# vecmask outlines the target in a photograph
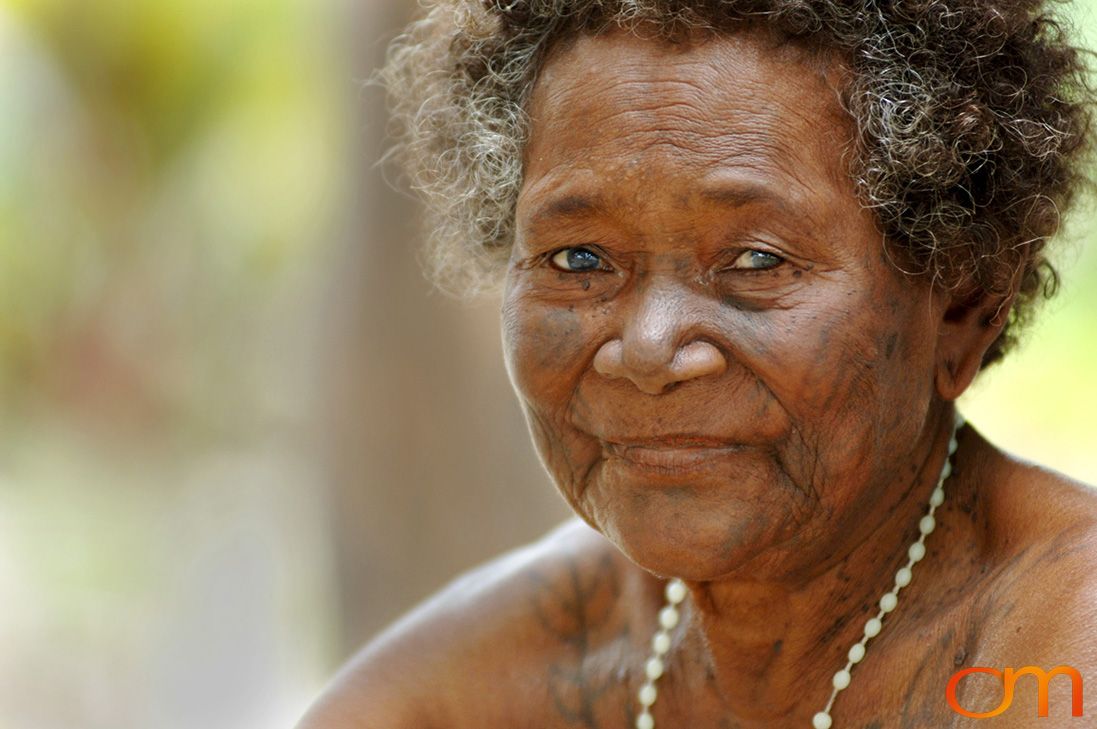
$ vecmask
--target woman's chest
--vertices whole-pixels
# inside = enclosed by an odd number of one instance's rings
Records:
[[[642,708],[638,694],[643,681],[643,658],[617,663],[608,656],[587,656],[585,660],[556,658],[545,662],[538,672],[527,668],[524,675],[512,675],[508,686],[484,687],[487,713],[468,726],[508,729],[633,729]],[[831,709],[834,729],[951,729],[960,717],[949,706],[946,691],[950,677],[966,664],[965,636],[953,629],[909,642],[899,658],[893,657],[897,647],[873,660],[867,659],[853,670],[851,685],[841,693]],[[679,681],[671,671],[660,679],[651,712],[657,729],[791,729],[811,727],[810,716],[824,706],[830,688],[806,681],[799,687],[804,698],[796,716],[773,716],[763,705],[751,712],[754,718],[738,718],[720,699],[715,690],[693,681]]]
[[[839,694],[831,710],[833,729],[949,729],[962,719],[950,705],[947,692],[952,676],[975,661],[981,635],[968,610],[957,610],[928,619],[908,622],[905,630],[881,639],[852,671],[850,686]],[[527,665],[501,686],[494,720],[482,722],[477,726],[607,729],[632,729],[642,708],[638,694],[644,682],[645,655],[634,639],[625,632],[615,642],[595,648],[578,644]],[[730,709],[721,698],[716,678],[708,671],[689,667],[686,659],[669,657],[666,670],[656,684],[656,699],[650,710],[658,729],[791,729],[811,727],[811,716],[824,707],[831,691],[827,680],[818,678],[819,671],[809,671],[781,697],[784,706],[793,706],[794,718],[758,703],[747,718]]]

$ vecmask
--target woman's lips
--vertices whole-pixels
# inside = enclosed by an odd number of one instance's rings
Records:
[[[624,461],[630,465],[649,470],[665,472],[678,472],[695,470],[725,459],[742,451],[744,446],[723,440],[704,437],[676,436],[666,438],[620,441],[603,441],[606,456]]]

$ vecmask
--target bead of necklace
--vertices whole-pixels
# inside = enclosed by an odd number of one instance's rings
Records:
[[[812,729],[831,729],[833,721],[831,711],[838,694],[850,685],[852,668],[864,659],[869,641],[881,632],[885,617],[897,608],[899,592],[909,585],[912,579],[914,566],[926,555],[925,540],[934,530],[936,525],[934,513],[944,500],[944,484],[952,472],[951,460],[958,447],[956,435],[964,423],[963,417],[957,414],[948,445],[948,452],[938,478],[937,484],[930,497],[926,514],[919,520],[919,537],[907,549],[907,563],[896,572],[892,588],[879,599],[877,615],[868,619],[864,625],[862,638],[849,649],[845,666],[832,676],[832,690],[826,706],[812,717]],[[652,652],[644,666],[645,680],[638,693],[640,712],[635,721],[635,729],[654,729],[655,723],[651,710],[658,695],[656,684],[665,671],[665,658],[671,646],[671,632],[680,621],[679,605],[684,601],[688,591],[682,580],[673,577],[665,584],[665,604],[658,616],[659,626],[651,641]]]

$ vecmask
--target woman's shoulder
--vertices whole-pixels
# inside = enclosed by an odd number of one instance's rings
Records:
[[[581,647],[592,652],[626,635],[627,616],[622,615],[623,595],[650,588],[650,580],[602,536],[577,519],[571,519],[531,545],[514,550],[459,577],[372,640],[344,668],[299,725],[299,729],[387,729],[472,726],[491,726],[493,717],[511,714],[513,707],[499,705],[505,701],[526,700],[532,694],[545,695],[546,667],[552,667],[555,657]]]
[[[983,504],[971,504],[984,520],[987,533],[1003,551],[1017,550],[1031,554],[1043,552],[1059,553],[1056,545],[1067,548],[1061,556],[1080,555],[1087,551],[1092,555],[1097,548],[1097,488],[1078,481],[1054,470],[1017,457],[998,449],[984,441],[985,448],[980,456],[986,463],[979,469],[982,485],[974,495]]]
[[[1075,666],[1085,674],[1097,675],[1097,548],[1097,489],[1048,469],[1000,452],[990,458],[985,478],[971,515],[984,523],[988,561],[1000,566],[981,592],[977,611],[986,617],[984,656],[991,656],[1003,666],[1042,666],[1046,669],[1063,664]]]

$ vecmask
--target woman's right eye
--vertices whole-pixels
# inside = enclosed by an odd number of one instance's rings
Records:
[[[775,268],[783,263],[784,259],[770,252],[756,249],[750,249],[745,251],[737,257],[730,268],[739,270],[756,271],[769,270]]]
[[[585,272],[598,270],[604,268],[601,257],[589,249],[582,247],[575,247],[561,250],[554,254],[550,259],[553,266],[563,271],[570,272]]]

